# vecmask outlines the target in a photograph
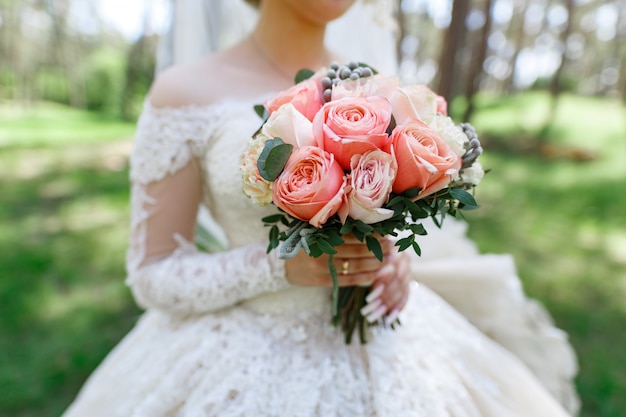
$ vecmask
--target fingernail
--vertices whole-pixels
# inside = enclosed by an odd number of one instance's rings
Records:
[[[360,287],[369,287],[374,283],[371,281],[367,281],[369,282],[365,282],[357,284]]]
[[[385,319],[386,324],[389,325],[394,323],[398,316],[400,312],[398,309],[395,309],[391,311],[391,312]]]
[[[376,276],[379,277],[380,277],[393,273],[395,269],[393,265],[389,264],[387,264],[379,270],[377,271]]]
[[[378,299],[377,299],[372,302],[369,303],[360,310],[361,314],[364,316],[366,316],[377,309],[382,304],[382,300]]]
[[[366,316],[366,320],[370,323],[372,323],[378,320],[384,315],[388,308],[384,305],[382,305],[379,307],[370,314]]]
[[[369,303],[376,299],[383,293],[385,286],[386,285],[382,284],[378,286],[372,291],[367,295],[365,300]]]

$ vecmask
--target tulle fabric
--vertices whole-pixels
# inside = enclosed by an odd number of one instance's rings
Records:
[[[442,230],[429,227],[430,234],[423,241],[424,257],[413,259],[411,270],[414,280],[410,300],[400,317],[403,324],[395,330],[375,326],[368,335],[369,344],[345,346],[341,333],[330,324],[330,295],[327,289],[295,287],[285,281],[284,264],[274,253],[266,254],[267,232],[259,219],[275,210],[270,206],[260,209],[249,202],[240,189],[239,156],[260,122],[250,108],[254,102],[221,102],[212,106],[156,109],[147,103],[141,118],[131,162],[132,198],[132,228],[127,280],[139,304],[148,309],[137,325],[95,371],[65,416],[151,416],[451,416],[547,416],[569,416],[559,401],[572,411],[578,404],[570,384],[575,370],[575,359],[564,334],[553,326],[542,308],[524,297],[511,260],[506,256],[479,256],[471,242],[464,237],[464,224],[450,221]],[[200,252],[191,244],[197,209],[194,202],[199,202],[222,228],[226,251],[210,254]]]

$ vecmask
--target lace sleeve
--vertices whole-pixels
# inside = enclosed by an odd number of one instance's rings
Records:
[[[216,310],[268,291],[276,291],[289,286],[284,276],[284,263],[274,255],[267,255],[263,244],[251,245],[219,253],[211,254],[200,252],[192,244],[198,207],[202,197],[202,177],[198,159],[205,151],[215,125],[220,116],[218,106],[155,109],[147,101],[138,124],[134,148],[131,158],[131,236],[127,259],[127,282],[140,306],[178,314],[201,313]]]

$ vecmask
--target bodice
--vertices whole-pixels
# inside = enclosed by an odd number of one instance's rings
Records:
[[[268,229],[263,226],[262,218],[277,211],[276,206],[258,207],[242,193],[240,166],[240,158],[249,140],[263,122],[253,110],[253,105],[259,103],[258,100],[237,101],[218,103],[206,109],[216,121],[201,159],[204,189],[203,202],[224,232],[228,241],[228,246],[232,248],[267,240]]]

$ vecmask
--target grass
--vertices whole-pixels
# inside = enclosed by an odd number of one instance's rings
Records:
[[[112,347],[128,332],[140,314],[123,282],[128,220],[127,157],[133,125],[104,119],[97,115],[51,105],[42,105],[30,111],[0,105],[0,187],[3,196],[0,205],[0,417],[58,416],[71,401],[82,383]],[[491,170],[476,194],[483,208],[469,214],[470,233],[484,252],[514,253],[527,293],[543,302],[552,313],[558,326],[567,331],[578,353],[581,371],[577,383],[583,402],[582,417],[613,417],[626,415],[626,334],[623,330],[626,319],[626,204],[626,169],[624,165],[626,128],[623,107],[613,101],[565,96],[553,124],[546,130],[557,149],[582,149],[596,156],[592,161],[579,162],[568,157],[569,152],[540,154],[513,152],[517,144],[530,141],[543,130],[549,102],[540,92],[500,98],[481,96],[474,123],[493,149],[483,157],[483,165]]]
[[[553,122],[546,128],[545,116],[549,109],[548,97],[540,92],[498,99],[483,96],[479,112],[473,121],[488,143],[501,151],[484,154],[483,165],[491,170],[476,193],[482,208],[469,214],[470,234],[485,252],[508,252],[514,255],[527,292],[542,301],[551,312],[558,326],[567,331],[579,357],[580,373],[576,383],[583,402],[582,416],[609,417],[626,415],[626,337],[624,330],[626,319],[626,174],[626,112],[619,102],[606,100],[569,96],[563,98]],[[543,131],[548,132],[548,139],[554,147],[547,153],[521,153],[510,150],[540,149],[519,142],[533,141]],[[581,161],[576,156],[582,154],[595,156],[592,161]]]

